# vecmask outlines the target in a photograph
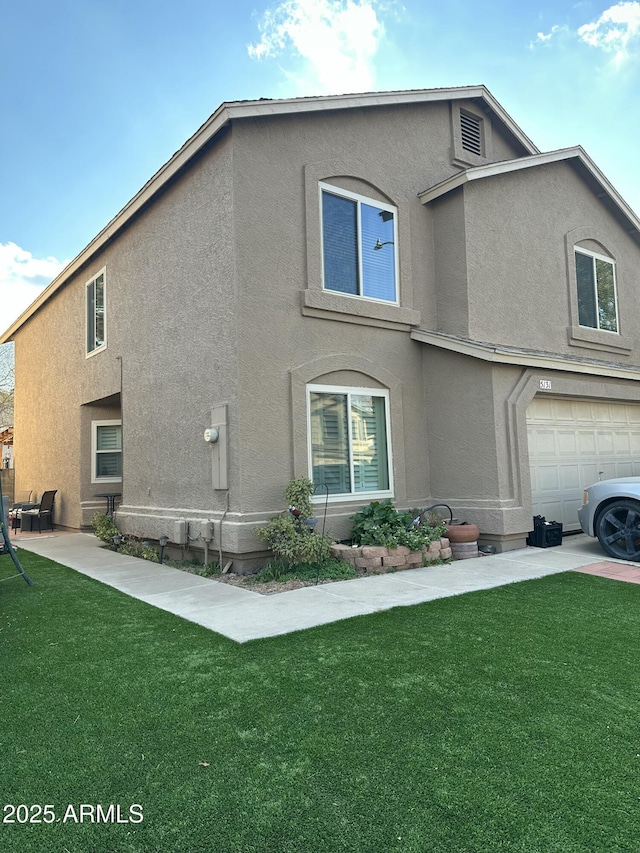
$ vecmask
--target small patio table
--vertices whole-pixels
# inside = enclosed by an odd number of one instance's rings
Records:
[[[107,502],[107,516],[113,517],[115,510],[115,500],[121,497],[121,493],[103,493],[95,495],[96,497],[105,498]]]

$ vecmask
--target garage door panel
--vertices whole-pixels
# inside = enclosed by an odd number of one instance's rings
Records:
[[[577,512],[581,504],[583,487],[598,480],[615,477],[640,475],[640,404],[627,404],[612,402],[562,399],[544,396],[534,398],[527,413],[530,469],[534,515],[543,515],[549,520],[562,521],[565,530],[579,529]]]
[[[541,500],[538,505],[534,510],[534,515],[541,515],[547,519],[545,520],[560,520],[563,512],[562,502],[557,500]]]
[[[598,481],[600,477],[600,469],[597,464],[583,463],[580,465],[581,473],[580,475],[581,479],[580,487],[581,491],[587,486]]]
[[[566,422],[574,423],[576,419],[574,411],[574,405],[572,401],[564,400],[555,400],[552,404],[552,419],[555,423]]]
[[[559,456],[576,456],[578,451],[578,445],[575,433],[562,430],[558,432],[557,445]]]
[[[633,465],[630,461],[625,463],[621,463],[616,466],[617,472],[616,477],[627,477],[633,475]]]
[[[594,455],[596,451],[596,438],[593,431],[588,431],[580,430],[577,434],[578,453],[582,455]]]
[[[539,457],[543,457],[546,455],[554,458],[557,454],[556,447],[556,434],[552,431],[538,428],[535,432],[534,436],[535,440],[536,452]]]
[[[593,406],[593,411],[594,419],[596,423],[603,423],[610,424],[612,421],[612,417],[608,404],[599,404]]]
[[[626,457],[630,457],[630,448],[631,446],[629,434],[621,431],[617,431],[613,434],[614,448],[614,452],[617,454],[621,454]]]
[[[581,479],[582,475],[581,466],[577,464],[575,465],[564,465],[559,468],[560,478],[559,487],[563,489],[578,489],[582,492],[584,485]]]
[[[593,417],[591,407],[591,403],[588,402],[584,403],[575,401],[573,410],[574,414],[574,420],[580,422],[593,423]]]
[[[559,487],[559,472],[557,466],[549,467],[544,467],[538,468],[538,485],[539,491],[543,494],[549,492],[556,493]]]
[[[612,434],[599,431],[596,435],[596,439],[597,453],[600,455],[612,455],[614,451],[614,443]]]
[[[552,423],[555,419],[553,401],[549,398],[540,398],[536,400],[536,422],[540,423],[546,420]]]

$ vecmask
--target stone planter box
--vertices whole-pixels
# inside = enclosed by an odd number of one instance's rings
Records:
[[[390,548],[383,546],[366,546],[354,547],[339,544],[332,547],[331,552],[332,557],[343,560],[353,565],[359,574],[375,574],[420,567],[451,558],[452,554],[448,538],[442,538],[433,542],[422,550],[415,552],[406,547]]]

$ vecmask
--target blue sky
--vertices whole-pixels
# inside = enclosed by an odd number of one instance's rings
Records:
[[[640,169],[633,167],[640,130],[640,2],[547,2],[518,4],[510,0],[450,0],[446,4],[429,0],[240,0],[230,3],[213,0],[56,0],[26,0],[4,6],[0,35],[0,331],[5,329],[69,260],[77,254],[223,101],[351,92],[484,84],[540,149],[547,150],[581,144],[636,213],[640,213]]]

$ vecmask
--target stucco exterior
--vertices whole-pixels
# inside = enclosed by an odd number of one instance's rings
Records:
[[[525,413],[542,380],[553,374],[553,394],[640,401],[639,332],[627,319],[637,312],[640,259],[636,219],[581,150],[542,155],[485,89],[469,89],[224,105],[2,337],[16,343],[15,461],[17,490],[58,488],[56,522],[71,528],[87,527],[94,512],[104,510],[103,491],[122,493],[116,520],[123,531],[153,540],[164,534],[186,549],[215,548],[242,569],[263,552],[253,529],[283,507],[283,489],[292,476],[309,476],[308,386],[381,389],[388,393],[393,499],[397,505],[421,507],[443,500],[501,548],[521,546],[533,521]],[[319,188],[322,184],[393,207],[397,214],[398,303],[349,296],[324,288]],[[574,245],[614,260],[621,325],[616,335],[579,326],[573,256]],[[92,423],[122,421],[122,481],[117,483],[92,482]],[[85,344],[86,284],[102,270],[106,280],[106,347],[87,356]],[[349,516],[368,501],[366,495],[330,499],[327,526],[337,539],[349,538]],[[465,150],[459,124],[461,110],[483,122],[482,155]],[[223,429],[217,446],[203,441],[204,430],[219,423]]]

